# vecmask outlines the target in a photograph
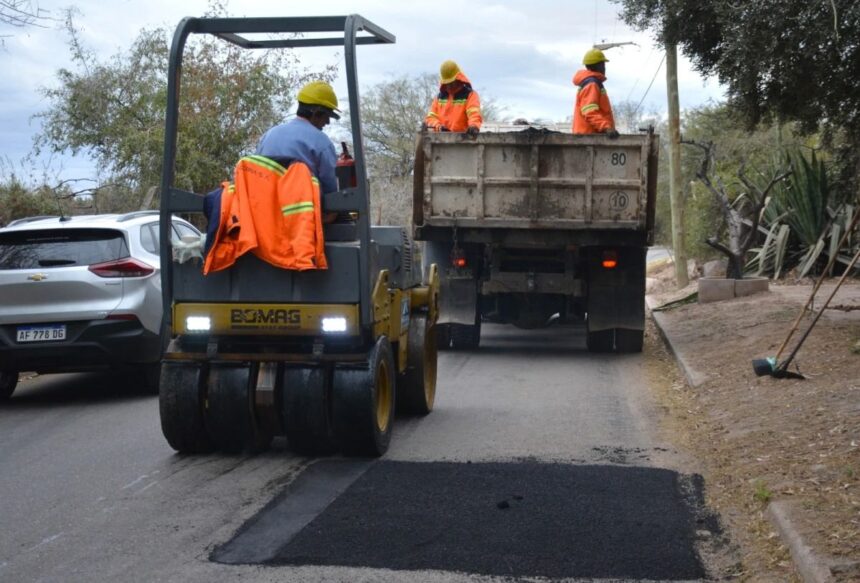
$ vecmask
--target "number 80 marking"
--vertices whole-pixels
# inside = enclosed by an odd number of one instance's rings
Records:
[[[626,153],[622,152],[613,152],[611,156],[611,164],[614,166],[624,166],[626,163]]]

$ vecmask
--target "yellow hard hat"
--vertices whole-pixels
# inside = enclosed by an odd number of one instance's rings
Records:
[[[593,48],[587,51],[583,59],[583,65],[592,65],[597,64],[603,62],[609,62],[609,61],[604,54],[600,49]]]
[[[453,82],[458,74],[460,73],[460,69],[456,62],[452,60],[445,60],[440,67],[440,84],[447,84]]]
[[[340,119],[338,114],[334,112],[339,112],[338,105],[338,99],[331,85],[323,81],[312,81],[303,86],[300,90],[297,97],[299,102],[310,105],[320,105],[332,111],[331,115],[336,119]]]

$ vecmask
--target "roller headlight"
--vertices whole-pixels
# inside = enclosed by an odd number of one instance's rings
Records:
[[[344,317],[324,317],[321,321],[322,331],[325,333],[339,333],[346,332],[347,328],[347,319]]]
[[[190,332],[208,332],[211,328],[211,318],[207,316],[188,316],[186,319],[186,329]]]

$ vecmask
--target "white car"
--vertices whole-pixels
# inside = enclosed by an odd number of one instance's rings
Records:
[[[140,211],[119,215],[96,215],[65,217],[35,217],[16,220],[0,230],[0,400],[8,399],[14,391],[21,371],[49,373],[112,369],[143,371],[147,387],[157,391],[159,363],[162,351],[162,305],[159,248],[159,217],[157,211]],[[172,232],[175,241],[199,240],[202,234],[191,224],[175,216]]]

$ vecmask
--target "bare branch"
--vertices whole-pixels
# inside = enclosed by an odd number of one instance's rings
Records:
[[[733,257],[733,252],[723,244],[719,242],[716,238],[712,237],[706,240],[705,243],[711,247],[730,257]]]
[[[0,0],[0,23],[4,23],[14,27],[21,28],[29,26],[34,26],[44,28],[48,27],[41,22],[49,19],[48,12],[38,7],[37,4],[34,8],[32,0]]]

